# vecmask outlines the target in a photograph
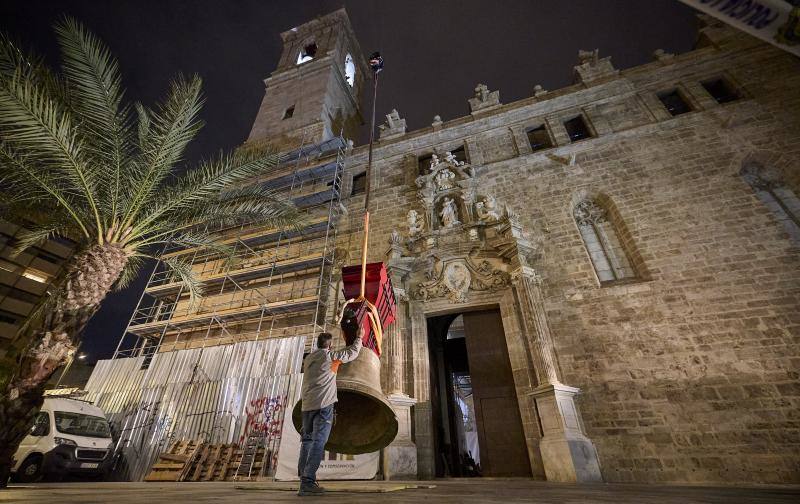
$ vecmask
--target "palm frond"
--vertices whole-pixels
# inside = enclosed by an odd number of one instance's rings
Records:
[[[56,24],[55,28],[62,51],[62,67],[74,104],[74,109],[80,116],[92,155],[99,171],[100,191],[98,198],[107,219],[113,220],[117,213],[123,166],[130,150],[128,128],[128,107],[122,105],[123,94],[118,63],[104,44],[75,20],[67,17]]]
[[[137,113],[137,141],[139,146],[148,145],[149,143],[150,115],[148,109],[138,102],[134,104],[134,106]]]
[[[0,79],[0,134],[6,144],[11,144],[15,149],[35,158],[37,162],[45,164],[62,184],[69,185],[69,189],[82,197],[91,210],[96,222],[97,230],[101,231],[100,218],[96,203],[97,178],[95,172],[86,160],[81,141],[68,111],[59,103],[50,97],[43,88],[25,77],[25,73],[19,69],[10,79]]]
[[[40,85],[49,92],[51,96],[59,98],[66,105],[70,104],[64,81],[47,67],[42,57],[25,51],[5,33],[0,32],[0,79],[10,79],[18,72],[22,72],[25,78]]]
[[[139,255],[133,255],[128,257],[128,261],[119,277],[113,286],[114,290],[118,291],[123,289],[130,285],[131,282],[136,279],[140,271],[146,260],[146,257]]]
[[[11,194],[7,199],[7,205],[19,204],[23,209],[27,206],[29,211],[45,206],[52,202],[51,208],[54,218],[60,208],[64,214],[73,220],[75,227],[79,229],[84,236],[90,238],[89,229],[91,218],[85,208],[81,206],[72,192],[62,188],[62,184],[46,170],[42,170],[36,161],[13,150],[5,143],[0,143],[0,176],[4,181],[2,194]]]
[[[66,226],[62,223],[50,223],[43,225],[37,225],[28,227],[16,234],[16,242],[12,249],[11,256],[15,257],[30,247],[37,246],[56,236],[63,236],[67,234]]]
[[[231,154],[218,156],[202,163],[179,178],[172,184],[162,187],[135,227],[134,236],[146,235],[153,223],[172,213],[190,212],[199,205],[210,204],[220,201],[222,192],[236,187],[264,175],[278,163],[278,157],[270,150],[241,150]]]
[[[246,186],[222,193],[217,201],[199,202],[182,212],[176,212],[167,219],[174,227],[182,227],[202,223],[213,229],[252,223],[265,224],[278,228],[284,227],[291,224],[296,225],[300,219],[297,209],[291,201],[272,190],[257,186]]]
[[[195,75],[188,81],[179,76],[172,84],[169,98],[156,110],[152,110],[145,114],[148,119],[144,143],[139,145],[141,157],[137,164],[137,170],[132,170],[122,183],[134,189],[124,207],[124,215],[123,228],[132,225],[139,215],[141,208],[149,201],[182,156],[188,143],[192,140],[202,125],[198,117],[203,101],[201,97],[201,79]],[[140,107],[139,112],[140,119],[144,109]]]
[[[181,282],[186,290],[189,294],[190,309],[196,306],[202,296],[201,283],[197,276],[192,269],[191,264],[188,260],[178,257],[161,259],[162,261],[173,273]]]
[[[137,250],[158,245],[167,245],[171,247],[186,248],[195,248],[202,252],[206,252],[224,258],[228,258],[232,256],[234,252],[234,248],[229,245],[224,243],[216,236],[206,230],[195,230],[197,231],[186,230],[180,231],[170,230],[168,234],[163,236],[153,235],[143,240],[130,245]]]

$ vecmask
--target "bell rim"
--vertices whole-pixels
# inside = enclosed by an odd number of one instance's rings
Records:
[[[348,389],[347,393],[354,393],[368,398],[377,399],[385,410],[391,413],[390,428],[379,437],[367,444],[362,445],[355,449],[348,449],[345,451],[339,444],[328,441],[325,446],[325,450],[348,455],[355,455],[376,452],[388,446],[396,437],[399,429],[399,425],[396,414],[388,401],[382,394],[378,395],[365,393],[359,390]],[[302,426],[302,398],[295,405],[292,412],[292,422],[297,432],[300,433]]]

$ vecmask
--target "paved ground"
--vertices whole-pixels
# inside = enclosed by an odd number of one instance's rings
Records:
[[[7,490],[0,490],[0,502],[61,504],[76,503],[109,503],[118,504],[141,503],[184,503],[228,502],[235,503],[327,502],[331,503],[380,502],[429,504],[450,503],[512,503],[516,502],[572,504],[582,503],[667,503],[674,504],[800,503],[800,487],[691,487],[621,484],[587,485],[558,484],[525,480],[471,480],[440,480],[428,482],[411,482],[410,485],[434,486],[434,488],[412,488],[390,491],[398,485],[394,483],[364,482],[327,484],[332,491],[322,498],[298,498],[287,483],[60,483],[25,485],[11,485]]]

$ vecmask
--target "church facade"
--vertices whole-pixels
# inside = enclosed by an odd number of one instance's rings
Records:
[[[573,85],[556,91],[536,87],[531,97],[503,104],[500,92],[479,83],[468,100],[470,115],[446,121],[435,117],[430,127],[409,132],[399,111],[388,113],[376,140],[371,178],[369,261],[387,264],[398,301],[398,319],[385,333],[381,383],[401,422],[398,438],[382,453],[384,477],[521,476],[560,481],[783,483],[800,481],[800,115],[800,60],[705,17],[696,50],[679,56],[657,51],[652,63],[621,71],[596,51],[580,51]],[[271,143],[285,150],[343,135],[352,138],[360,121],[359,94],[368,84],[369,71],[343,9],[283,33],[284,53],[277,69],[266,81],[266,94],[247,144]],[[338,219],[330,297],[338,300],[337,267],[358,262],[367,146],[349,147],[341,179],[341,207],[347,210]]]
[[[490,344],[506,346],[514,389],[532,475],[556,480],[602,478],[607,481],[796,482],[800,476],[798,405],[798,337],[800,333],[800,207],[800,60],[708,19],[696,50],[679,56],[657,52],[651,64],[620,71],[595,53],[581,53],[574,87],[553,91],[536,90],[533,97],[502,105],[498,92],[479,85],[469,100],[471,115],[408,133],[397,113],[387,115],[375,152],[370,260],[386,260],[402,293],[400,322],[392,329],[384,390],[414,398],[414,430],[420,476],[435,475],[437,438],[431,372],[430,317],[490,308],[500,312],[503,336]],[[355,177],[364,169],[365,151],[359,147],[353,154],[348,173]],[[482,418],[507,432],[507,426],[489,406]],[[486,404],[508,405],[488,392]],[[354,212],[363,204],[359,195],[348,202]]]

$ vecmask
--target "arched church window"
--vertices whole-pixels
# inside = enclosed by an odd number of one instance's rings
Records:
[[[574,207],[573,215],[579,228],[583,241],[600,282],[605,283],[635,278],[636,274],[618,236],[616,229],[608,217],[608,210],[593,200],[583,200]]]
[[[753,189],[756,195],[781,223],[794,241],[800,243],[800,201],[794,191],[786,186],[779,171],[766,169],[758,163],[747,163],[741,171],[741,176]]]
[[[345,78],[347,83],[353,88],[355,82],[355,78],[356,68],[351,54],[348,53],[345,58],[344,67]]]
[[[311,42],[304,45],[298,54],[297,65],[301,64],[314,59],[317,52],[317,46],[315,42]]]

